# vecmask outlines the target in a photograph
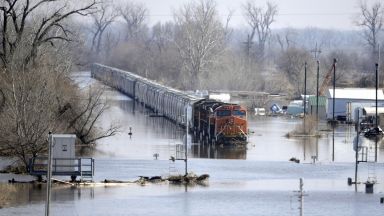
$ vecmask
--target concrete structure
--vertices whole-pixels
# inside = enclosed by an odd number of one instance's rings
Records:
[[[335,88],[335,119],[346,119],[351,116],[353,111],[350,107],[352,103],[364,103],[362,104],[371,103],[369,104],[375,103],[376,95],[376,89],[358,88]],[[327,116],[326,114],[327,119],[333,119],[333,90],[331,87],[327,92],[327,103],[326,110]],[[378,90],[377,94],[378,100],[378,106],[384,106],[384,95],[382,90]]]

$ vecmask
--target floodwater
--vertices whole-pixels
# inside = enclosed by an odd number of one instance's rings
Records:
[[[379,184],[375,184],[373,194],[365,194],[365,184],[360,184],[356,187],[347,185],[347,177],[354,177],[355,163],[355,153],[353,149],[354,128],[347,125],[341,125],[336,128],[334,133],[324,124],[320,124],[319,128],[322,132],[321,138],[285,138],[286,134],[302,124],[302,119],[293,119],[285,117],[267,117],[257,118],[249,115],[249,127],[252,132],[247,147],[239,148],[193,143],[188,146],[188,171],[198,174],[210,174],[209,183],[202,185],[176,185],[165,183],[140,185],[136,184],[112,185],[97,184],[93,186],[71,186],[55,185],[52,191],[52,200],[51,211],[53,215],[195,215],[299,215],[300,204],[298,200],[299,179],[303,177],[305,194],[303,208],[304,215],[384,215],[384,204],[380,204],[380,198],[384,196],[383,144],[378,143],[378,164],[359,163],[358,182],[365,182],[373,172]],[[168,176],[173,165],[180,174],[184,173],[184,161],[176,161],[174,165],[168,160],[176,144],[181,144],[185,131],[166,119],[157,117],[150,117],[150,112],[124,95],[108,88],[105,96],[111,107],[101,121],[102,126],[106,128],[112,122],[122,125],[122,132],[115,136],[101,140],[94,149],[81,151],[84,156],[91,156],[95,158],[95,182],[100,182],[105,179],[124,180],[134,180],[141,176]],[[7,179],[31,179],[27,176],[0,174],[0,207],[0,215],[43,215],[46,195],[45,185],[15,184],[6,184]],[[83,88],[90,83],[100,85],[97,81],[89,78],[89,73],[77,73],[76,79]],[[293,157],[299,159],[300,163],[288,162]],[[365,141],[368,145],[375,146],[370,141]],[[158,159],[154,159],[154,154],[159,154]],[[132,136],[127,135],[131,128]]]

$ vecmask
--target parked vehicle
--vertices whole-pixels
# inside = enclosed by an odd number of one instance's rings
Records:
[[[256,108],[254,109],[255,111],[255,115],[261,116],[265,116],[266,114],[265,108]]]

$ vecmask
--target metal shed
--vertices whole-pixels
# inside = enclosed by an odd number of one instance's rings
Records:
[[[320,120],[325,120],[326,118],[326,110],[327,98],[324,96],[319,96],[318,101],[318,115]],[[317,97],[315,96],[310,96],[308,99],[308,114],[314,115],[315,117],[316,113],[317,101]]]
[[[347,117],[351,115],[352,110],[348,108],[352,103],[375,103],[376,97],[376,89],[360,88],[335,88],[335,118],[342,118],[347,119]],[[331,87],[327,92],[327,98],[326,115],[327,119],[333,119],[333,90]],[[378,90],[377,93],[378,102],[378,106],[384,106],[384,95],[382,90]]]

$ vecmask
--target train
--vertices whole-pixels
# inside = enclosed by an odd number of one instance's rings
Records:
[[[246,143],[248,138],[248,134],[247,111],[245,107],[237,104],[226,103],[198,96],[166,86],[160,84],[136,74],[116,68],[96,63],[91,65],[91,76],[96,79],[101,81],[107,85],[116,89],[137,101],[153,111],[159,116],[163,116],[184,127],[188,127],[194,135],[194,137],[199,139],[208,143]]]

